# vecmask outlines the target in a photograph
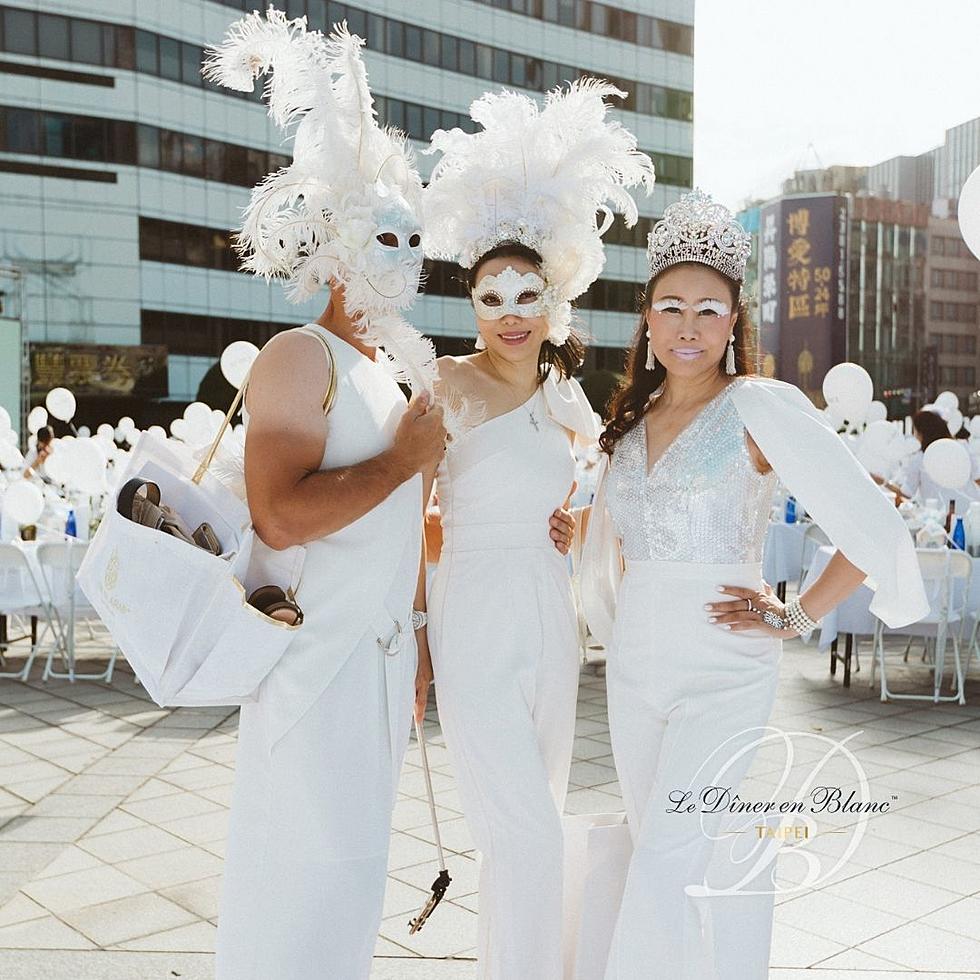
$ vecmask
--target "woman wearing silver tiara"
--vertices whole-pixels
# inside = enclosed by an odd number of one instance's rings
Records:
[[[545,520],[571,491],[574,477],[573,440],[593,443],[599,431],[592,411],[573,375],[581,363],[584,348],[571,329],[571,302],[597,278],[605,259],[594,215],[609,204],[624,211],[629,224],[636,222],[635,206],[623,187],[653,183],[652,166],[628,131],[606,119],[604,97],[617,91],[606,83],[587,80],[549,94],[544,108],[514,92],[483,96],[470,109],[482,129],[475,134],[437,131],[432,148],[443,153],[424,195],[427,252],[465,266],[479,334],[478,354],[438,360],[447,402],[460,398],[483,406],[483,420],[450,448],[437,473],[445,542],[429,595],[429,635],[440,716],[469,827],[481,856],[478,967],[480,980],[562,980],[562,812],[572,752],[578,672],[578,647],[573,600],[566,563],[545,530]]]
[[[751,744],[768,719],[775,693],[782,639],[803,634],[866,578],[876,589],[870,609],[892,627],[916,620],[927,607],[911,539],[898,514],[813,405],[794,385],[750,375],[749,332],[741,286],[751,243],[728,211],[697,190],[668,208],[649,238],[650,275],[638,332],[600,444],[609,462],[596,498],[586,543],[583,592],[591,628],[609,647],[607,679],[612,744],[635,848],[606,969],[606,980],[717,980],[763,980],[767,974],[772,898],[698,900],[691,892],[704,884],[722,817],[677,804],[716,784],[736,789],[751,762]],[[784,605],[761,579],[762,545],[777,474],[840,549],[819,579],[798,598]]]

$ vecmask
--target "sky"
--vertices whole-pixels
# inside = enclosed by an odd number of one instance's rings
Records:
[[[914,155],[943,143],[945,129],[980,115],[980,0],[695,0],[695,69],[694,182],[732,209],[751,198],[774,196],[793,171],[837,164],[852,165],[874,164],[895,155]]]

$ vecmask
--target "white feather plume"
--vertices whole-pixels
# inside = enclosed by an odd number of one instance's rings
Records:
[[[427,152],[441,154],[423,196],[427,251],[432,257],[457,261],[468,267],[500,240],[512,238],[533,247],[542,255],[544,277],[560,304],[572,301],[586,291],[600,273],[604,263],[604,252],[595,214],[602,209],[621,213],[629,227],[637,222],[637,206],[626,188],[637,187],[652,192],[655,176],[652,160],[637,149],[636,137],[620,123],[608,119],[607,97],[625,94],[607,81],[586,77],[547,94],[542,108],[527,96],[510,90],[485,94],[471,105],[470,116],[483,128],[473,135],[457,129],[435,131]]]

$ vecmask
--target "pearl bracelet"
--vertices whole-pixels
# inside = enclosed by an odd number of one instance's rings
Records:
[[[812,619],[804,610],[798,597],[784,606],[784,618],[788,628],[792,629],[798,634],[808,633],[817,627],[817,621]]]

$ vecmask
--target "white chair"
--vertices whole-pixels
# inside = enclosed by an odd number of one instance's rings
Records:
[[[62,541],[38,544],[37,558],[46,589],[53,620],[60,635],[60,643],[49,648],[42,681],[54,678],[74,680],[93,680],[111,682],[118,649],[106,632],[103,641],[86,645],[86,652],[107,651],[110,657],[105,669],[96,673],[79,673],[75,670],[76,650],[76,628],[80,620],[88,622],[90,639],[97,640],[90,621],[97,620],[96,613],[76,584],[76,577],[89,545],[70,538]],[[55,657],[60,654],[66,670],[58,671],[53,666]]]
[[[959,549],[917,549],[919,564],[930,605],[929,613],[918,622],[895,629],[888,629],[879,620],[874,635],[873,659],[870,686],[874,687],[876,666],[881,670],[880,688],[882,700],[921,700],[936,703],[950,701],[965,704],[964,670],[960,650],[970,590],[972,563],[969,556]],[[933,690],[931,694],[895,693],[889,689],[884,651],[884,638],[891,635],[923,638],[934,646],[933,673]],[[954,661],[953,694],[941,695],[947,644],[952,641]]]
[[[0,678],[10,678],[27,681],[42,639],[51,631],[55,645],[59,642],[59,632],[53,621],[50,608],[41,585],[24,551],[16,545],[8,543],[0,543],[0,615],[10,620],[15,618],[31,620],[30,633],[30,651],[22,669],[18,671],[0,671]],[[0,666],[4,666],[6,661],[3,655],[16,640],[8,640],[0,651]],[[43,621],[44,629],[39,635],[36,626],[37,621]]]

